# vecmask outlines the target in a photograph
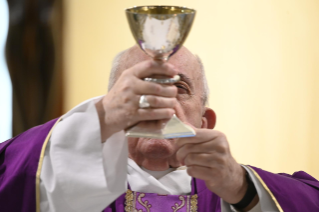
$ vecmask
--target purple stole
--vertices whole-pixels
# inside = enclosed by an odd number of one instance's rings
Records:
[[[197,179],[193,178],[192,183],[192,190],[190,195],[161,195],[150,193],[134,192],[123,194],[102,212],[126,212],[135,211],[131,209],[141,210],[143,212],[162,212],[166,211],[191,212],[221,212],[220,198],[209,190],[207,188],[204,181]],[[129,209],[128,206],[133,206]],[[148,207],[149,210],[145,209]]]
[[[57,119],[55,119],[44,124],[33,128],[19,135],[0,144],[0,212],[35,212],[37,207],[36,194],[36,179],[39,162],[43,144],[46,138]],[[296,172],[292,175],[284,174],[274,174],[255,167],[250,167],[274,201],[279,211],[295,212],[299,212],[303,211],[308,212],[319,211],[319,182],[314,178],[302,171]],[[171,211],[186,211],[191,209],[186,205],[187,201],[191,201],[193,196],[197,193],[197,211],[202,212],[221,212],[220,198],[216,195],[206,188],[204,181],[197,179],[193,179],[191,196],[168,195],[162,196],[155,194],[145,194],[137,192],[133,193],[133,201],[135,196],[135,202],[131,202],[138,209],[147,212],[146,206],[151,211],[162,211],[167,208]],[[103,211],[106,212],[117,211],[124,212],[125,208],[132,197],[126,198],[127,194],[123,194]]]

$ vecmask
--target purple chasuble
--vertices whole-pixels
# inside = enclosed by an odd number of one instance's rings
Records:
[[[261,182],[263,182],[273,195],[276,200],[282,209],[282,211],[289,212],[319,212],[319,181],[314,178],[310,175],[305,172],[301,171],[296,172],[292,175],[286,174],[287,173],[274,174],[255,167],[250,166],[261,179]]]
[[[32,128],[21,134],[0,144],[0,212],[36,212],[36,174],[40,155],[42,147],[44,141],[57,119],[54,119],[42,125]]]
[[[56,119],[41,125],[33,128],[15,137],[0,144],[0,212],[36,212],[36,175],[41,151],[44,141],[57,119]],[[255,167],[250,167],[274,201],[279,211],[294,212],[312,212],[319,211],[319,182],[305,172],[296,172],[292,175],[284,174],[274,174]],[[156,212],[163,211],[163,208],[182,212],[187,211],[187,207],[180,208],[183,203],[187,203],[187,195],[161,195],[135,192],[136,199],[135,206],[143,212],[149,211],[143,206],[147,206],[150,212],[154,211]],[[202,212],[221,212],[220,198],[216,195],[206,188],[204,181],[197,179],[192,179],[192,195],[197,194],[197,211]],[[127,202],[126,194],[123,194],[103,211],[106,212],[124,212]],[[137,198],[140,197],[140,202]],[[191,195],[189,198],[191,202]]]

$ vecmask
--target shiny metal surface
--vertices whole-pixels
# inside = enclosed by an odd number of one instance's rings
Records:
[[[165,79],[161,78],[144,78],[143,80],[148,82],[152,82],[160,84],[173,84],[179,81],[180,80],[180,76],[178,75],[176,75],[172,78],[163,78]]]
[[[131,8],[125,10],[131,31],[140,48],[146,52],[146,54],[157,60],[166,60],[180,48],[184,42],[191,28],[196,12],[194,9],[184,7],[172,6],[140,6]]]
[[[143,96],[140,96],[139,103],[139,108],[149,108],[150,106],[149,101],[148,103],[147,99],[145,95],[141,95]]]

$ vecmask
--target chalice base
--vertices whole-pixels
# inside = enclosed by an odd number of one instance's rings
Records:
[[[165,120],[147,121],[143,121],[134,126],[127,130],[125,135],[128,137],[143,137],[147,138],[164,139],[178,138],[185,137],[192,137],[196,135],[196,134],[192,127],[189,126],[184,123],[174,115],[170,120]]]

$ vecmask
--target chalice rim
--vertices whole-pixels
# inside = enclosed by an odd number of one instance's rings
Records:
[[[147,8],[154,7],[173,7],[179,10],[186,10],[190,12],[178,12],[174,14],[195,14],[196,12],[196,10],[192,8],[184,6],[167,5],[142,5],[140,6],[135,6],[127,8],[125,10],[126,13],[134,14],[138,14],[141,12],[135,12],[132,10],[137,10],[142,11],[141,9],[145,7],[149,7]],[[161,13],[150,13],[153,15],[161,15]],[[146,12],[145,14],[147,14]]]

